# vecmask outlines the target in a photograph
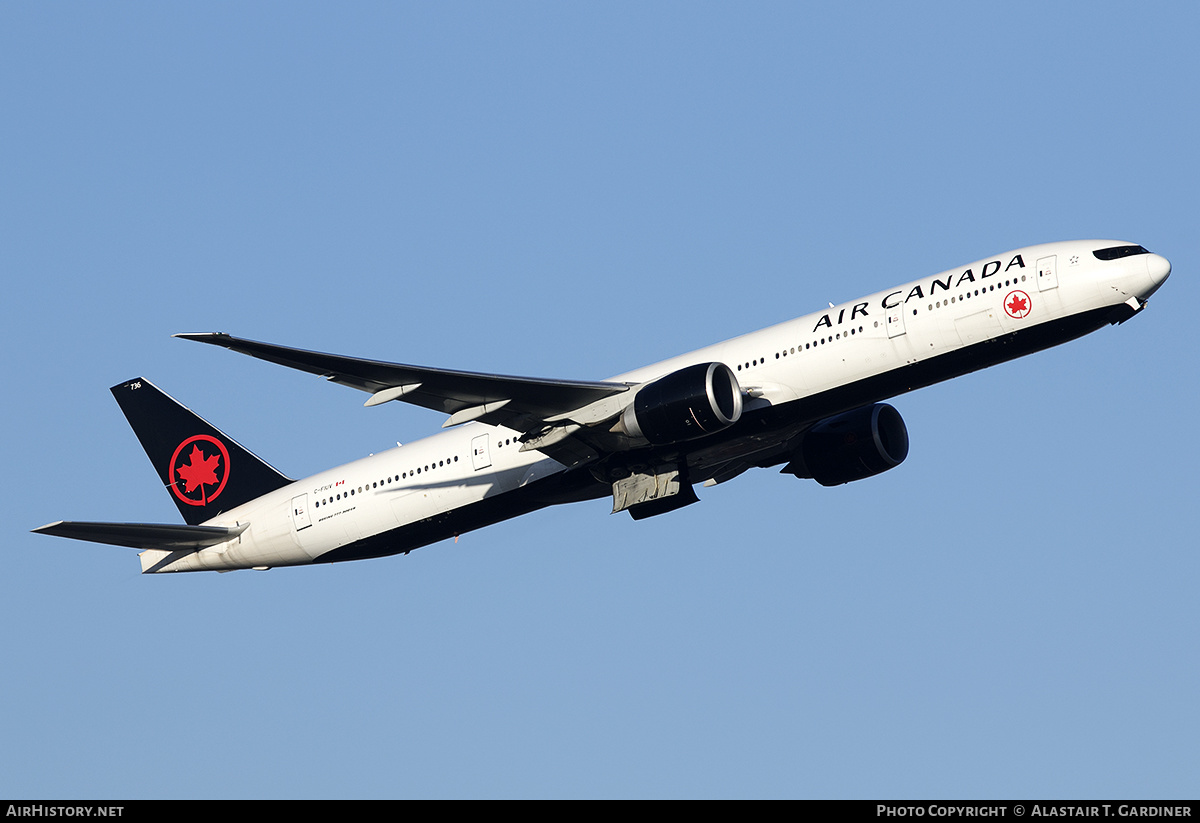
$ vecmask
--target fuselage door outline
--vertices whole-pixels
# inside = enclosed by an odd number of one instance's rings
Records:
[[[904,304],[902,303],[888,309],[885,318],[885,322],[887,329],[887,336],[891,339],[905,334],[904,313]]]
[[[308,508],[308,493],[293,497],[291,505],[293,523],[296,531],[304,530],[312,525]]]
[[[491,463],[489,446],[487,434],[482,434],[472,439],[471,446],[473,469],[476,471],[490,467]]]
[[[1057,288],[1056,254],[1038,260],[1036,266],[1037,276],[1037,280],[1039,291],[1045,291]]]

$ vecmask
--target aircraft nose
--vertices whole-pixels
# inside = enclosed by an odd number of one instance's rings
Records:
[[[1171,272],[1171,263],[1164,257],[1157,254],[1150,254],[1147,260],[1147,267],[1148,273],[1152,280],[1155,288],[1159,287],[1167,278]]]

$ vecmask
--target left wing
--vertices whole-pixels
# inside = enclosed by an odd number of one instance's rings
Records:
[[[540,436],[544,446],[547,431],[562,430],[571,413],[629,391],[633,386],[625,383],[573,381],[508,376],[422,367],[310,351],[233,337],[224,333],[176,334],[180,338],[223,347],[264,360],[325,377],[330,380],[371,394],[365,405],[376,405],[393,400],[400,400],[451,415],[444,426],[477,420],[493,425],[504,425],[532,437]]]
[[[59,521],[32,530],[37,533],[140,549],[156,549],[174,551],[192,551],[226,542],[236,537],[246,530],[249,524],[242,524],[236,527],[136,523],[81,522]]]

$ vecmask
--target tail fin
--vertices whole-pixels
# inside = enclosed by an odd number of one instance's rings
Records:
[[[288,484],[292,481],[143,378],[137,378],[113,387],[111,391],[187,524],[197,525],[219,514]]]

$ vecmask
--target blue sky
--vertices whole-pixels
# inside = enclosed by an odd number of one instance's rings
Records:
[[[1198,791],[1197,350],[1185,312],[1197,299],[1197,9],[1193,3],[353,3],[8,3],[0,6],[0,250],[8,379],[3,408],[5,572],[0,578],[0,796],[72,798],[335,797],[1193,797]],[[365,410],[358,392],[169,335],[212,329],[305,348],[471,370],[593,380],[1020,245],[1090,236],[1135,241],[1169,257],[1175,273],[1141,317],[1064,347],[896,399],[913,439],[909,461],[881,477],[831,490],[764,470],[701,493],[701,504],[638,524],[601,501],[542,512],[399,558],[274,572],[140,577],[135,552],[28,534],[55,519],[177,520],[107,387],[145,375],[294,477],[433,433],[443,418],[399,403]]]

